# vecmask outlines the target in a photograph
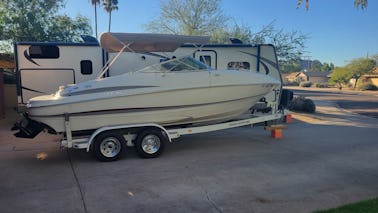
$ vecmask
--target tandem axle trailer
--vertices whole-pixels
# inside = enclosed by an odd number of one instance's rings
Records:
[[[251,115],[245,118],[221,123],[207,125],[179,128],[181,127],[166,127],[152,123],[129,125],[122,125],[101,127],[90,134],[82,136],[74,136],[73,132],[70,129],[69,115],[65,122],[66,131],[63,140],[61,140],[61,146],[67,148],[84,149],[88,152],[92,152],[100,161],[113,161],[120,158],[124,149],[128,146],[135,146],[138,155],[143,158],[155,158],[162,154],[166,143],[171,142],[182,136],[210,132],[245,126],[250,126],[252,127],[258,124],[262,124],[267,127],[268,123],[273,124],[281,123],[288,114],[288,111],[283,110],[278,113],[272,114]]]

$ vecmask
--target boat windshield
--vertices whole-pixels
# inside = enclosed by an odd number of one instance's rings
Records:
[[[211,68],[205,64],[189,56],[182,58],[174,59],[162,62],[161,63],[149,66],[143,69],[138,71],[139,72],[170,72],[168,71],[176,72],[195,71],[206,70],[210,70]]]

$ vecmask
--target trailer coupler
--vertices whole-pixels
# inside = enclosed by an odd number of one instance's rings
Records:
[[[29,138],[29,139],[33,138],[45,129],[47,129],[49,133],[56,134],[55,131],[46,125],[37,121],[30,119],[27,113],[23,113],[23,118],[15,123],[11,129],[13,131],[19,130],[18,131],[18,132],[13,135],[19,138]]]

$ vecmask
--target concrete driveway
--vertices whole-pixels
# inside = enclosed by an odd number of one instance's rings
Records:
[[[57,138],[44,135],[32,141],[13,138],[8,128],[14,119],[0,120],[0,212],[187,212],[310,212],[378,196],[378,119],[352,114],[335,106],[331,101],[317,100],[317,113],[312,115],[295,114],[295,120],[284,132],[284,138],[277,140],[269,137],[269,133],[260,127],[252,128],[243,127],[224,131],[184,137],[167,146],[164,154],[158,159],[139,159],[132,148],[128,150],[123,158],[116,162],[106,163],[98,162],[90,155],[80,150],[60,150]]]

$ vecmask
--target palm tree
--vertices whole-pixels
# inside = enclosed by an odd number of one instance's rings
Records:
[[[298,0],[297,5],[297,10],[299,8],[302,3],[302,0]],[[310,9],[309,8],[309,0],[306,0],[306,10]]]
[[[354,5],[356,9],[357,7],[357,9],[361,7],[362,10],[366,9],[368,4],[368,0],[354,0]],[[302,3],[303,0],[298,0],[297,3],[297,9],[299,8]],[[306,0],[306,10],[310,9],[309,8],[309,0]]]
[[[360,6],[362,10],[366,9],[368,4],[368,1],[366,0],[354,0],[354,6],[358,9]]]
[[[103,0],[103,6],[107,13],[109,13],[109,19],[108,32],[110,32],[111,24],[111,14],[113,10],[118,10],[118,0]]]
[[[96,38],[98,38],[98,34],[97,23],[97,4],[100,4],[100,0],[91,0],[91,4],[94,6],[95,16],[95,28]]]

